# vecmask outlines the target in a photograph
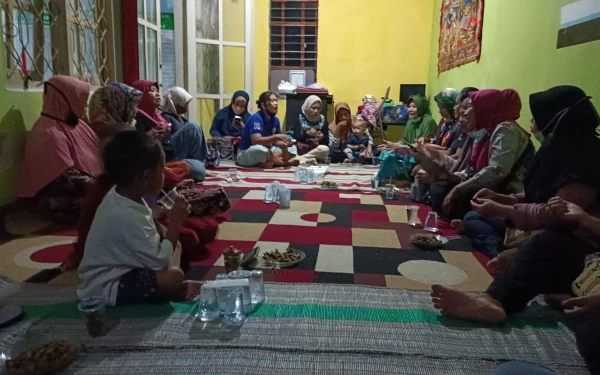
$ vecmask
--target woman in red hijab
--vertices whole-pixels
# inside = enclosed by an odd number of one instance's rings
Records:
[[[171,124],[163,117],[159,108],[162,100],[159,90],[159,86],[157,82],[145,80],[138,80],[131,85],[144,94],[137,108],[136,124],[136,128],[149,134],[154,138],[161,142],[167,162],[182,161],[188,164],[190,171],[190,177],[196,181],[200,181],[204,180],[206,172],[204,163],[208,153],[208,148],[202,127],[194,123],[189,122],[177,129],[171,127]]]
[[[506,192],[520,192],[523,188],[522,180],[524,171],[522,167],[527,156],[533,154],[534,150],[527,133],[515,122],[520,117],[521,101],[517,92],[511,89],[503,90],[488,89],[470,93],[466,101],[470,101],[470,107],[464,112],[461,124],[462,128],[473,140],[470,162],[465,170],[449,175],[446,181],[434,182],[431,187],[431,202],[434,210],[447,219],[462,219],[467,212],[471,210],[470,201],[476,192],[484,188]]]
[[[73,223],[77,221],[86,192],[88,183],[94,180],[102,171],[98,146],[98,138],[92,129],[81,119],[85,117],[85,110],[90,90],[89,84],[67,76],[56,76],[44,83],[43,109],[40,117],[34,125],[27,139],[19,189],[19,198],[35,198],[47,219],[51,221],[66,223]]]

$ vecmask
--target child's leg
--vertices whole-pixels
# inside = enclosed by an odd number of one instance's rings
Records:
[[[348,160],[350,161],[354,160],[353,150],[350,149],[350,148],[346,148],[345,147],[344,152]]]
[[[174,267],[166,270],[156,271],[144,268],[137,268],[130,271],[120,277],[117,295],[116,305],[140,304],[145,303],[156,303],[161,302],[171,293],[178,288],[177,284],[183,283],[183,272],[179,269]]]

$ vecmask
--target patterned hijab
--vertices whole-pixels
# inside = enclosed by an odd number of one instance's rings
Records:
[[[450,114],[453,118],[455,117],[454,110],[455,105],[456,101],[456,97],[458,96],[458,92],[452,88],[446,88],[434,97],[434,100],[445,108]]]
[[[136,108],[140,101],[142,96],[141,92],[127,85],[117,82],[97,89],[94,93],[91,98],[89,103],[90,125],[101,140],[110,135],[112,127],[117,124],[128,124],[132,125],[136,112]]]

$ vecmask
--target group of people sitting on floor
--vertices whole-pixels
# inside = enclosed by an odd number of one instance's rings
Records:
[[[378,175],[381,179],[412,184],[411,194],[413,199],[430,205],[444,219],[471,239],[476,249],[493,258],[489,265],[496,277],[485,293],[476,295],[439,285],[432,286],[433,305],[444,314],[458,318],[490,323],[503,323],[508,316],[524,309],[530,300],[540,294],[546,295],[547,301],[564,310],[573,323],[581,353],[592,370],[599,371],[597,335],[600,331],[600,292],[575,295],[573,283],[584,271],[590,260],[600,256],[600,177],[596,162],[600,162],[600,140],[597,133],[600,120],[597,110],[583,90],[572,86],[560,86],[530,95],[531,131],[542,146],[536,152],[529,135],[517,122],[521,112],[521,99],[515,90],[446,89],[435,97],[443,119],[437,127],[424,109],[420,111],[419,98],[411,99],[409,114],[411,119],[406,130],[406,141],[395,144],[387,142],[383,146],[382,162]]]

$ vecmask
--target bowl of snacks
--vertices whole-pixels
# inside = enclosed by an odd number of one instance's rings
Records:
[[[338,184],[336,182],[332,181],[324,180],[319,183],[321,189],[328,190],[335,190],[339,188]]]
[[[265,263],[270,266],[277,268],[285,268],[293,266],[301,262],[305,257],[305,253],[290,247],[288,247],[285,251],[280,251],[277,249],[271,251],[267,251],[262,254],[262,258]]]
[[[410,240],[415,246],[423,248],[436,249],[442,247],[448,243],[448,239],[440,235],[428,234],[424,234],[420,233],[418,234],[412,234],[409,238]]]

